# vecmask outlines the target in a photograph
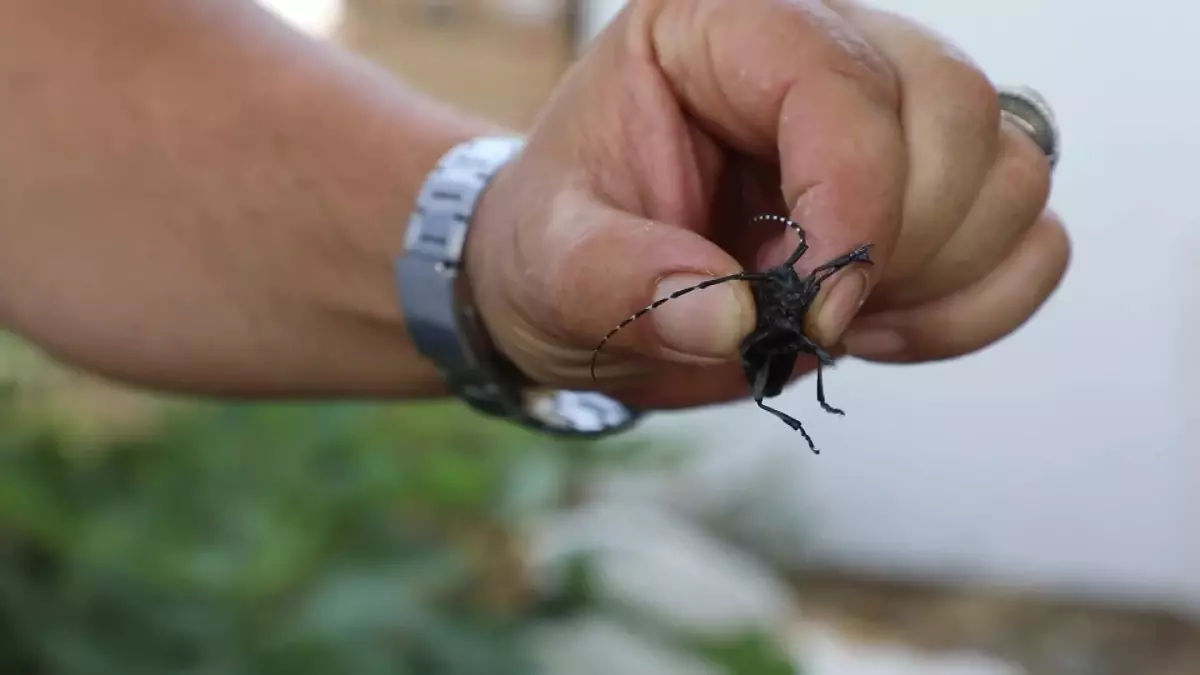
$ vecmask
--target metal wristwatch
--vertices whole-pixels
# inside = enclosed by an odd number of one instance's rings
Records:
[[[454,393],[477,410],[539,431],[559,435],[596,437],[627,429],[637,422],[641,413],[599,392],[551,389],[536,386],[495,349],[473,305],[463,262],[465,242],[478,202],[496,172],[523,150],[524,142],[520,137],[481,137],[459,144],[443,156],[421,189],[408,224],[404,252],[395,263],[396,281],[409,330],[418,349],[438,366]]]

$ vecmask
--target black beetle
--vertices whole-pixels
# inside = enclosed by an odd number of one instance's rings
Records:
[[[814,269],[809,275],[801,277],[793,267],[808,250],[805,233],[798,223],[788,218],[768,214],[755,217],[749,222],[773,221],[785,224],[799,235],[799,245],[785,262],[761,272],[744,272],[708,280],[659,299],[624,320],[606,335],[594,349],[591,362],[591,375],[594,381],[596,360],[603,346],[618,332],[632,322],[671,300],[692,292],[730,281],[745,281],[750,284],[756,305],[756,327],[742,342],[739,349],[743,371],[751,389],[753,399],[758,407],[772,414],[803,435],[812,451],[819,453],[811,438],[798,420],[765,404],[764,399],[777,397],[789,381],[800,353],[813,354],[817,359],[817,400],[824,410],[832,414],[844,415],[844,411],[827,404],[823,383],[823,366],[833,366],[835,359],[805,334],[804,325],[807,313],[825,281],[844,268],[855,263],[874,264],[869,255],[871,244],[861,246]]]

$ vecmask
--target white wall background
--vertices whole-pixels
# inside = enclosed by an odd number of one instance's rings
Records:
[[[1064,132],[1064,151],[1051,202],[1065,216],[1075,241],[1074,264],[1064,285],[1048,307],[1014,337],[982,353],[947,364],[894,368],[847,362],[827,379],[831,400],[849,413],[839,420],[819,412],[812,381],[799,384],[779,401],[785,410],[800,413],[825,453],[813,458],[797,435],[750,406],[670,416],[657,427],[690,425],[725,438],[710,445],[725,463],[708,466],[727,479],[743,457],[786,452],[790,474],[773,469],[775,481],[805,509],[811,553],[827,561],[903,573],[1026,585],[1200,610],[1200,438],[1200,144],[1200,5],[1169,0],[1134,3],[1036,0],[978,3],[949,0],[884,0],[874,4],[921,20],[960,44],[1000,83],[1023,83],[1038,87],[1054,105]],[[595,29],[620,9],[621,1],[590,3]]]

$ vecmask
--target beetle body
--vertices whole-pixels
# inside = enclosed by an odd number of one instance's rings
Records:
[[[831,406],[826,402],[823,383],[823,368],[834,364],[833,358],[805,334],[804,327],[808,312],[826,280],[853,263],[873,264],[869,254],[870,244],[860,246],[849,253],[820,265],[807,276],[801,277],[793,267],[808,250],[804,232],[793,220],[765,214],[751,221],[772,220],[786,224],[799,234],[800,241],[792,255],[779,265],[760,272],[747,272],[709,280],[659,299],[625,319],[604,337],[593,351],[591,377],[595,378],[595,360],[605,343],[625,326],[674,298],[722,283],[739,280],[750,283],[756,306],[756,327],[742,342],[739,349],[742,368],[757,406],[770,413],[801,433],[814,453],[819,451],[798,420],[765,404],[763,400],[778,396],[790,380],[801,352],[817,357],[817,398],[824,411],[843,416],[843,411]]]
[[[795,345],[805,343],[804,324],[808,311],[819,288],[811,278],[802,278],[790,267],[780,267],[766,271],[768,279],[750,286],[756,303],[756,326],[753,332],[744,339],[740,348],[742,364],[748,381],[753,385],[758,373],[764,370],[768,371],[761,393],[766,398],[778,396],[789,379],[801,350],[796,350]]]

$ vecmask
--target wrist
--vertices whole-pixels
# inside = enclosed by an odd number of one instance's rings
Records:
[[[521,278],[510,270],[512,261],[512,244],[516,230],[518,213],[512,206],[522,201],[521,196],[513,194],[514,186],[509,178],[512,174],[519,157],[513,157],[497,170],[476,205],[470,228],[463,247],[463,274],[470,300],[477,312],[477,320],[497,353],[506,359],[512,360],[503,339],[512,322],[507,310],[503,295]]]
[[[460,396],[489,413],[505,415],[513,411],[500,389],[514,385],[508,363],[499,356],[481,319],[466,265],[467,241],[476,239],[480,201],[490,190],[497,173],[523,150],[524,142],[518,135],[478,135],[449,149],[426,176],[411,210],[402,253],[397,256],[394,269],[399,303],[410,338],[424,360],[438,369],[445,383]]]
[[[408,232],[405,251],[396,262],[396,277],[401,297],[410,303],[405,308],[408,327],[419,350],[440,369],[454,393],[480,412],[509,420],[535,430],[558,435],[594,437],[620,431],[636,423],[639,413],[597,392],[564,390],[537,386],[500,350],[482,319],[476,295],[479,290],[493,291],[521,278],[516,275],[467,279],[466,256],[480,256],[472,271],[496,269],[483,264],[492,258],[480,240],[469,236],[478,225],[486,194],[505,208],[487,209],[489,229],[474,234],[497,233],[504,240],[521,229],[510,219],[493,219],[498,213],[514,216],[513,195],[504,190],[505,201],[497,202],[496,180],[525,149],[524,138],[496,136],[477,138],[452,148],[429,176],[421,190]],[[508,246],[493,250],[503,265]]]
[[[335,346],[328,358],[349,394],[412,398],[441,396],[450,392],[438,368],[420,353],[411,337],[402,299],[397,297],[393,262],[403,250],[411,215],[417,203],[418,192],[442,156],[453,147],[474,137],[498,132],[495,126],[431,104],[424,108],[407,100],[402,107],[370,111],[371,118],[345,122],[362,130],[350,133],[359,141],[339,156],[355,165],[343,173],[334,166],[331,178],[340,182],[336,207],[321,225],[322,232],[311,237],[296,237],[306,249],[301,255],[309,260],[292,266],[290,284],[297,302],[313,306],[317,317],[313,324],[331,327],[330,344]]]

